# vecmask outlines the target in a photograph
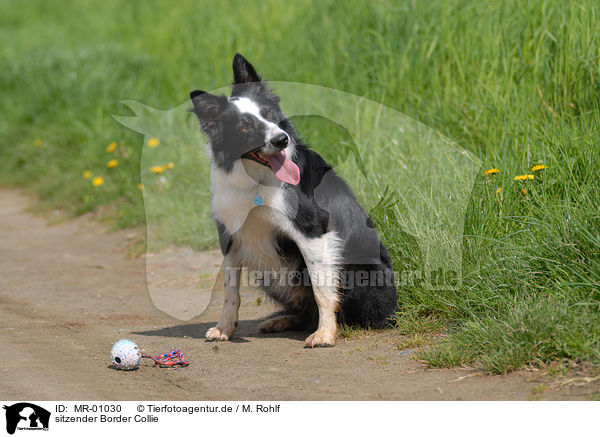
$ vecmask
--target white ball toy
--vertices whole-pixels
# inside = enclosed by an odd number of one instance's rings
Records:
[[[125,339],[121,339],[114,344],[110,352],[112,364],[120,370],[131,370],[136,368],[140,363],[141,357],[141,353],[136,343],[131,340]]]

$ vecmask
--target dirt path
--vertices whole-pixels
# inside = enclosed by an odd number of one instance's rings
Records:
[[[472,370],[429,370],[414,359],[412,351],[397,349],[402,337],[392,331],[349,339],[340,339],[336,348],[309,350],[302,347],[305,333],[263,335],[258,333],[258,321],[272,310],[268,305],[255,305],[256,296],[245,295],[242,304],[240,325],[234,342],[208,343],[203,340],[204,333],[216,320],[219,308],[214,304],[200,317],[184,323],[163,314],[153,306],[146,284],[145,264],[142,258],[133,259],[127,255],[128,232],[110,232],[93,220],[83,217],[48,227],[46,220],[27,213],[32,202],[14,190],[0,190],[0,399],[74,400],[89,399],[105,400],[164,399],[199,400],[367,400],[371,399],[426,400],[488,399],[493,400],[558,399],[588,399],[591,389],[548,391],[534,396],[540,375],[522,372],[504,376],[471,376]],[[134,339],[147,352],[161,353],[180,347],[193,364],[183,369],[162,369],[145,366],[129,373],[109,368],[108,352],[114,341],[125,337]]]

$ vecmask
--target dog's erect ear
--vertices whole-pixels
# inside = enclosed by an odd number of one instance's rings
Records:
[[[227,98],[224,96],[216,96],[200,90],[195,90],[190,93],[190,97],[194,106],[194,113],[202,120],[215,120],[227,104]]]
[[[237,53],[233,58],[233,62],[234,84],[239,84],[257,82],[261,82],[261,77],[259,76],[254,68],[241,54]]]

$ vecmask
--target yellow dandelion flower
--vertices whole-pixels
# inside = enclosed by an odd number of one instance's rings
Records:
[[[96,187],[103,185],[104,181],[105,180],[101,177],[95,177],[92,181],[92,185]]]
[[[106,167],[110,169],[117,167],[119,163],[117,159],[111,159],[106,163]]]
[[[521,193],[524,197],[527,193],[527,190],[524,188],[520,190]]]
[[[117,143],[113,141],[108,144],[105,150],[106,150],[106,153],[111,153],[115,151],[117,147],[118,144]]]
[[[500,188],[497,188],[496,193],[497,194],[501,194],[502,192],[502,188],[498,187]]]
[[[536,165],[532,168],[532,172],[538,171],[546,168],[546,166],[542,164],[538,165]]]
[[[166,170],[167,169],[169,170],[173,169],[175,164],[172,162],[170,162],[164,166]]]
[[[153,148],[158,146],[160,143],[160,141],[156,138],[149,138],[147,142],[148,147],[149,147]]]
[[[500,170],[496,168],[492,168],[492,169],[485,170],[484,174],[487,176],[487,175],[492,174],[496,174],[500,172]]]
[[[38,138],[36,139],[35,140],[33,144],[36,147],[40,147],[43,143],[42,139]]]
[[[524,175],[520,175],[515,177],[514,180],[519,180],[523,181],[528,180],[532,180],[534,179],[534,175],[526,174]]]
[[[82,177],[86,180],[91,178],[92,174],[93,173],[89,170],[85,170],[84,172],[83,170]]]
[[[154,166],[150,168],[151,172],[156,173],[162,173],[165,169],[164,167],[159,165],[160,166]]]

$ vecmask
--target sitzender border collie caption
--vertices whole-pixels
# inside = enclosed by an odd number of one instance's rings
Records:
[[[78,404],[73,406],[73,414],[68,414],[68,407],[60,404],[55,407],[56,413],[64,413],[54,417],[54,422],[61,423],[117,423],[134,422],[147,423],[158,422],[160,417],[155,414],[185,414],[190,415],[194,414],[245,413],[279,413],[281,409],[281,404],[267,404],[205,405],[185,406],[174,405],[138,404],[136,410],[140,413],[147,413],[145,414],[121,414],[122,410],[121,405],[83,404]],[[100,415],[92,415],[97,412]],[[117,413],[111,415],[105,413]],[[78,413],[84,413],[79,416]]]

